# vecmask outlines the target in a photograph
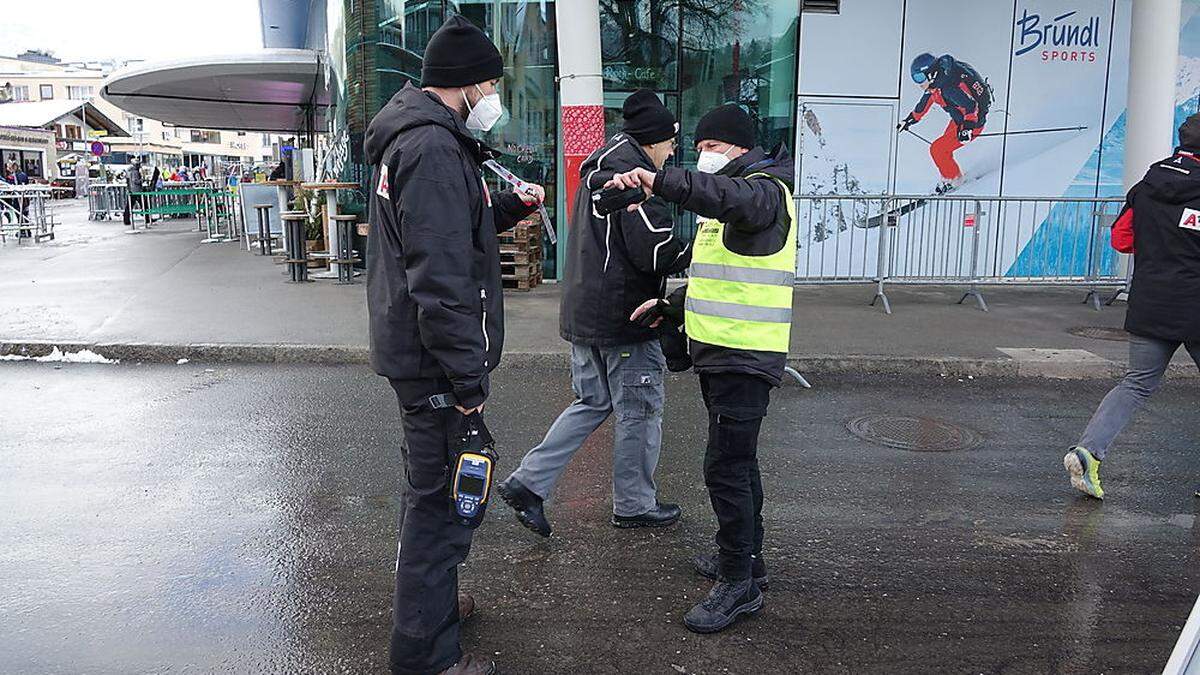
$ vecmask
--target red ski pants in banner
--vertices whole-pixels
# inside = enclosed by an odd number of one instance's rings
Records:
[[[957,137],[958,125],[952,121],[947,126],[943,134],[932,142],[930,149],[930,154],[942,177],[947,180],[955,180],[961,177],[962,172],[960,167],[953,157],[953,153],[964,145]],[[983,129],[979,127],[971,131],[973,139],[979,136]]]

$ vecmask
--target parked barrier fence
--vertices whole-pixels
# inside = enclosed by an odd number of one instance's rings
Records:
[[[1074,286],[1088,289],[1086,300],[1099,310],[1102,291],[1107,288],[1119,292],[1127,287],[1129,263],[1109,246],[1109,234],[1124,201],[1119,198],[1050,198],[890,195],[825,195],[797,197],[798,241],[797,284],[872,283],[876,286],[875,298],[890,315],[892,306],[886,291],[888,284],[966,285],[961,302],[972,296],[984,312],[988,309],[981,288],[989,286],[1033,285],[1040,286]]]
[[[45,185],[16,185],[0,184],[0,243],[6,243],[9,237],[15,237],[19,244],[23,239],[38,242],[55,239],[54,229],[57,224],[54,211],[50,204],[53,189]]]

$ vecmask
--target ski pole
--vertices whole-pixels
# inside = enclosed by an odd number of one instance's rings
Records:
[[[932,142],[908,128],[903,129],[928,145],[932,145]]]
[[[1064,127],[1040,129],[1013,131],[1004,131],[981,133],[978,137],[1015,135],[1042,133],[1077,131],[1086,130],[1088,126],[1077,126],[1073,127]]]

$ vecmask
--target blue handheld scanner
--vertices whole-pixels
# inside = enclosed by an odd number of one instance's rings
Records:
[[[482,454],[465,452],[458,457],[452,496],[456,513],[466,524],[477,525],[489,495],[493,462],[491,458]]]

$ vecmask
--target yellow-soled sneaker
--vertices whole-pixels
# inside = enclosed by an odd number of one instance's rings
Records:
[[[1065,468],[1068,472],[1073,486],[1078,490],[1094,498],[1103,500],[1104,495],[1099,476],[1100,460],[1096,459],[1087,449],[1076,446],[1065,455],[1063,462]]]

